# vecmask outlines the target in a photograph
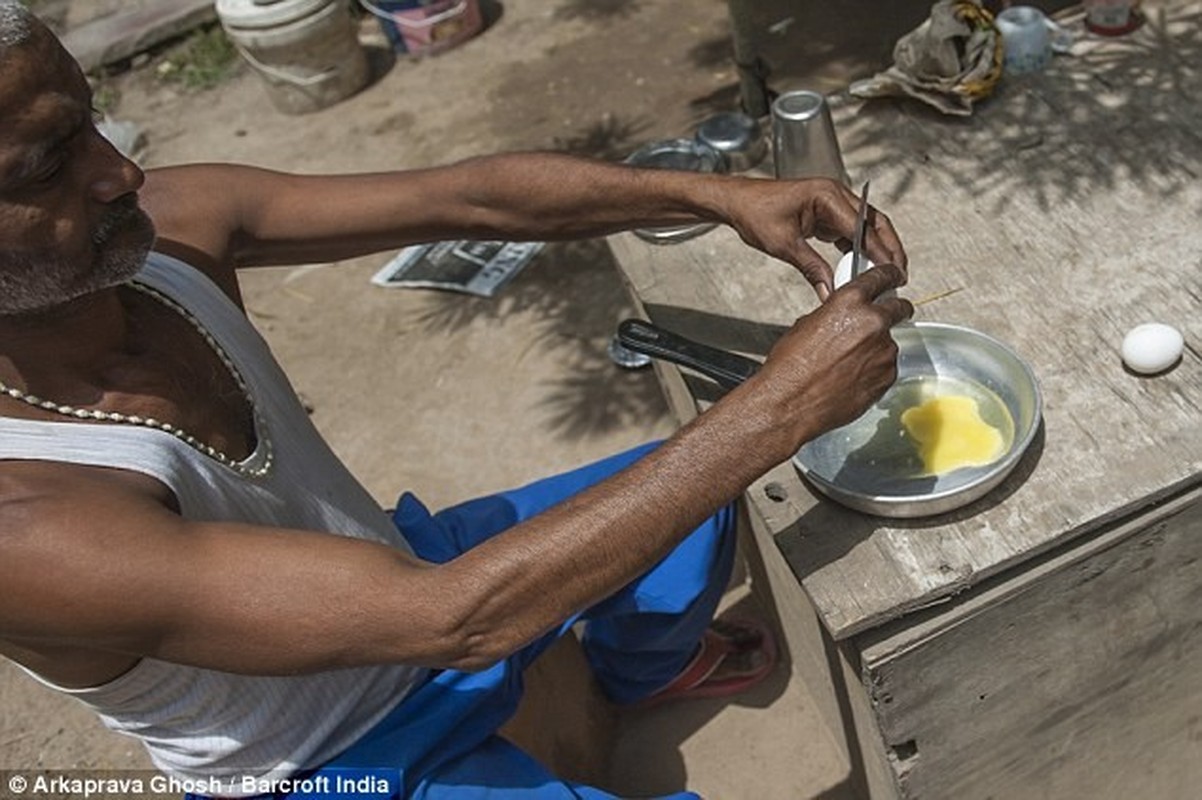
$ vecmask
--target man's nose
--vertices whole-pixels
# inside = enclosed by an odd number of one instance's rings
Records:
[[[94,157],[97,165],[91,184],[91,191],[96,200],[107,203],[139,190],[144,182],[144,171],[122,153],[102,135],[97,132],[93,134]]]

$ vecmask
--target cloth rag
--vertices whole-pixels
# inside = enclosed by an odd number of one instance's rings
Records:
[[[949,115],[966,116],[971,115],[974,102],[989,95],[1002,75],[1003,55],[1002,38],[994,24],[993,15],[975,0],[939,0],[933,6],[929,17],[917,28],[901,38],[894,47],[894,65],[871,78],[855,82],[849,88],[850,95],[862,98],[909,96],[926,103]]]

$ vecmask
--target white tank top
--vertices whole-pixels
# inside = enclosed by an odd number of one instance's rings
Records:
[[[262,460],[266,436],[274,446],[274,462],[265,477],[247,478],[162,431],[128,425],[28,421],[0,416],[0,459],[32,459],[118,468],[147,474],[173,490],[185,519],[230,521],[328,532],[382,543],[411,552],[387,515],[324,443],[266,345],[244,315],[207,277],[185,263],[154,253],[136,279],[176,300],[193,314],[236,365],[267,428],[258,432],[258,446],[245,463]],[[416,667],[397,665],[347,669],[294,677],[245,676],[146,659],[110,683],[86,689],[64,689],[34,675],[41,682],[73,696],[95,710],[108,728],[142,739],[155,765],[166,774],[193,781],[224,780],[223,796],[242,796],[242,778],[278,779],[326,762],[351,745],[393,708],[426,671]]]

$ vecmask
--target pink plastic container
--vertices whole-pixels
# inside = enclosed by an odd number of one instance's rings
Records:
[[[377,17],[385,34],[396,51],[419,56],[430,55],[449,49],[476,35],[484,26],[478,0],[359,0],[362,7]]]

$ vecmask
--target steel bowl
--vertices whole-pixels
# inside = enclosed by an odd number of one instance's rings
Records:
[[[1041,423],[1042,397],[1033,372],[1021,358],[1002,343],[974,329],[948,324],[920,322],[896,325],[892,332],[899,349],[897,380],[876,404],[852,423],[830,431],[804,444],[792,459],[803,478],[820,493],[848,507],[877,516],[907,518],[942,514],[975,501],[997,486],[1014,469],[1034,439]],[[918,449],[901,424],[901,414],[928,397],[947,394],[965,394],[977,401],[977,411],[986,423],[1003,433],[1003,453],[984,466],[964,466],[937,476],[926,474]],[[628,349],[684,366],[707,376],[726,388],[735,388],[759,369],[759,362],[742,355],[706,345],[641,320],[629,319],[620,323],[617,338]]]
[[[899,346],[898,381],[868,413],[846,426],[828,432],[804,445],[792,460],[804,479],[818,491],[845,506],[871,514],[894,518],[910,518],[946,513],[983,497],[1011,473],[1037,434],[1041,419],[1042,401],[1038,384],[1030,367],[1008,347],[979,331],[950,324],[921,322],[896,326],[893,335]],[[970,388],[978,397],[983,417],[989,406],[997,405],[997,419],[1008,416],[1013,428],[1005,431],[1005,449],[1002,456],[987,465],[961,468],[936,476],[925,474],[912,442],[901,446],[894,444],[900,437],[899,411],[914,404],[907,396],[925,381],[943,381]]]
[[[763,161],[767,153],[768,143],[757,120],[741,112],[724,112],[713,116],[703,121],[698,128],[695,138],[722,154],[729,172],[740,173],[751,170]]]
[[[691,139],[679,138],[652,142],[639,148],[625,159],[625,163],[643,168],[664,169],[710,173],[720,173],[726,171],[723,155],[707,144]],[[716,223],[704,222],[660,227],[635,229],[633,233],[640,238],[653,243],[666,244],[684,241],[714,228]]]

